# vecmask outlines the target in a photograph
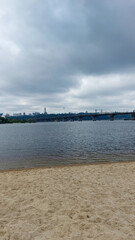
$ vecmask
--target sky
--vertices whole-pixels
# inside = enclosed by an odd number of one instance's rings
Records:
[[[57,0],[26,0],[22,1],[14,0],[0,0],[0,112],[5,114],[10,113],[24,112],[28,113],[33,112],[43,112],[45,106],[48,113],[77,112],[94,111],[95,109],[105,111],[132,111],[135,107],[135,4],[134,0]]]

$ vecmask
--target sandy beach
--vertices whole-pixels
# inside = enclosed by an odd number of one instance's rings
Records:
[[[0,240],[61,240],[86,240],[90,239],[99,240],[135,240],[135,162],[126,162],[124,163],[98,164],[88,165],[33,169],[13,171],[0,171]]]

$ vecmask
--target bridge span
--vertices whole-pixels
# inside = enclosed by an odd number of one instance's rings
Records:
[[[94,121],[98,120],[98,117],[107,116],[109,116],[110,120],[110,121],[114,121],[115,117],[115,116],[122,115],[129,115],[131,116],[131,120],[135,120],[135,112],[105,112],[101,113],[93,113],[77,114],[69,115],[67,114],[63,116],[64,115],[60,116],[62,115],[58,115],[51,117],[53,116],[45,115],[45,116],[41,118],[38,118],[35,120],[44,122],[53,121],[73,121],[75,120],[82,121],[84,118],[89,117]]]

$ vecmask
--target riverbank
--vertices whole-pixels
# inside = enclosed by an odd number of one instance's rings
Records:
[[[49,168],[44,168],[13,171],[0,171],[0,191],[1,195],[0,200],[0,239],[5,240],[9,239],[13,240],[39,240],[58,240],[62,239],[83,240],[93,239],[98,240],[130,240],[134,239],[135,233],[135,162],[127,162],[123,163],[98,164]]]

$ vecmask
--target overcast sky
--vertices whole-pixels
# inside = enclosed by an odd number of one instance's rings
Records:
[[[135,4],[135,0],[40,0],[0,0],[0,112],[6,113],[23,112],[27,113],[36,111],[43,112],[43,108],[46,107],[48,112],[70,112],[91,111],[103,109],[103,111],[127,110],[129,111],[135,109]]]

